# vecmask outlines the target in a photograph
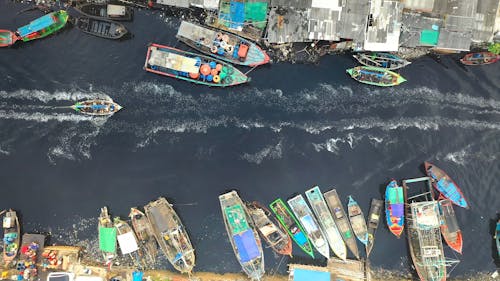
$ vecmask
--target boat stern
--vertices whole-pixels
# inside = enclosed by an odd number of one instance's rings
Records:
[[[349,68],[351,69],[347,69],[346,72],[352,77],[353,76],[354,68]]]
[[[402,83],[407,81],[404,77],[398,74],[397,79],[396,85],[398,85]]]

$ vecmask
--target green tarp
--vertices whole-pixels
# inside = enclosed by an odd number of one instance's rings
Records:
[[[422,30],[420,37],[420,43],[421,45],[432,46],[436,46],[438,43],[439,35],[439,31],[433,30]]]
[[[241,233],[249,228],[249,226],[247,222],[245,217],[245,213],[241,205],[234,205],[225,208],[226,215],[229,222],[232,227],[233,231],[233,234]]]
[[[266,25],[267,11],[268,7],[268,3],[266,2],[247,2],[245,6],[245,21],[252,22],[252,24],[256,27],[260,29],[264,29]]]
[[[117,237],[115,228],[111,228],[101,227],[99,229],[99,247],[101,251],[112,253],[116,252],[116,237]]]

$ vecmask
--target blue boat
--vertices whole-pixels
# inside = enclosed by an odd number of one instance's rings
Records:
[[[439,191],[444,197],[450,199],[454,204],[464,208],[469,208],[468,204],[462,192],[458,186],[444,171],[433,164],[429,162],[424,163],[426,173],[432,179],[432,183],[435,189]]]
[[[404,192],[402,187],[397,185],[397,181],[393,179],[386,187],[385,198],[385,211],[387,224],[390,231],[399,238],[403,232],[404,224]]]
[[[499,220],[496,225],[496,228],[495,237],[497,249],[498,257],[500,257],[500,220]]]

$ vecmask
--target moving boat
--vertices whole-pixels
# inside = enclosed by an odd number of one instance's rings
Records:
[[[458,186],[444,171],[433,164],[428,162],[424,163],[426,174],[433,179],[432,184],[436,190],[438,190],[444,197],[449,199],[455,204],[461,207],[465,208],[469,208],[468,204],[462,192]]]
[[[404,191],[402,187],[397,185],[397,181],[393,179],[386,187],[385,198],[385,210],[386,220],[389,230],[395,235],[396,235],[399,239],[403,231],[405,214],[404,216]]]
[[[132,229],[129,224],[125,221],[121,220],[119,217],[115,217],[113,221],[114,226],[117,231],[117,239],[122,255],[129,255],[133,262],[135,262],[137,266],[140,266],[139,258],[138,254],[139,248],[137,239]]]
[[[313,258],[314,258],[314,255],[310,241],[301,225],[297,220],[293,214],[288,208],[285,204],[282,199],[278,198],[269,205],[271,209],[280,223],[286,230],[288,234],[303,251]]]
[[[92,100],[80,101],[71,106],[75,111],[85,114],[95,116],[102,116],[111,115],[119,111],[122,107],[116,103],[112,100],[102,99],[94,99]]]
[[[360,66],[345,70],[352,78],[362,83],[378,86],[392,86],[399,85],[407,80],[397,73],[388,70],[383,68],[367,66]]]
[[[357,238],[361,242],[366,246],[368,242],[368,236],[366,220],[365,221],[364,215],[360,207],[356,201],[349,195],[348,209],[348,213],[350,222],[353,230]]]
[[[491,64],[496,62],[500,60],[500,56],[490,52],[478,52],[476,53],[470,53],[466,55],[461,59],[460,60],[462,64],[469,65],[482,65]]]
[[[156,261],[156,257],[158,253],[158,250],[154,235],[154,232],[152,226],[146,216],[143,212],[136,208],[131,208],[129,216],[131,220],[132,225],[139,243],[142,247],[143,251],[152,264]]]
[[[14,32],[7,30],[0,30],[0,47],[7,47],[13,45],[16,41],[20,39]]]
[[[153,228],[155,237],[162,251],[174,268],[182,273],[191,273],[195,264],[195,257],[194,250],[189,237],[180,219],[175,211],[166,199],[161,197],[157,200],[149,203],[144,207],[145,213]]]
[[[63,28],[66,24],[69,16],[65,10],[60,10],[48,14],[34,20],[27,25],[18,28],[17,33],[22,40],[26,42],[36,39],[42,38],[54,33],[59,30]]]
[[[462,248],[463,244],[462,233],[459,227],[455,214],[451,200],[447,199],[442,199],[444,200],[439,200],[440,213],[441,219],[441,224],[440,229],[446,243],[455,251],[462,254]]]
[[[291,209],[302,225],[305,231],[311,242],[318,252],[328,259],[330,258],[329,252],[329,248],[328,243],[323,232],[315,218],[312,212],[301,194],[300,194],[288,200],[287,202]]]
[[[375,234],[379,224],[380,220],[380,216],[384,203],[384,201],[377,199],[373,198],[371,202],[371,204],[369,212],[367,225],[368,235],[368,242],[366,246],[366,249],[367,257],[369,256],[372,249],[374,245],[375,238]]]
[[[333,189],[323,194],[329,208],[333,218],[344,241],[346,245],[355,256],[359,260],[359,255],[358,248],[356,243],[356,239],[348,219],[338,195],[335,189]]]
[[[247,204],[249,214],[253,221],[255,226],[258,230],[261,236],[272,249],[277,253],[283,255],[292,255],[292,240],[288,235],[285,230],[278,226],[270,219],[270,215],[269,211],[262,206],[256,202]]]
[[[410,63],[410,62],[395,55],[390,53],[376,52],[370,53],[361,53],[352,56],[362,64],[366,66],[378,67],[390,70],[398,69],[404,67]]]
[[[496,241],[497,250],[498,254],[498,257],[500,257],[500,220],[499,220],[496,225],[495,235],[494,237]]]
[[[253,67],[269,63],[270,59],[266,52],[261,49],[258,45],[248,40],[228,32],[219,31],[186,21],[182,21],[177,33],[176,37],[181,41],[193,48],[201,52],[234,64],[249,66]]]
[[[120,5],[108,4],[89,3],[85,3],[75,7],[78,11],[90,17],[119,21],[128,21],[132,20],[133,14],[133,8]]]
[[[245,206],[235,190],[219,196],[219,199],[224,221],[229,238],[235,254],[244,271],[251,280],[260,280],[265,273],[264,262],[264,258],[260,239],[257,232],[253,227],[249,216]]]
[[[116,247],[117,241],[116,239],[117,233],[109,214],[107,207],[102,207],[98,221],[99,245],[99,247],[103,255],[104,261],[107,266],[111,267],[113,261],[116,257]]]
[[[129,32],[123,24],[103,19],[82,16],[77,19],[75,24],[76,28],[88,34],[103,38],[115,40],[123,38]]]
[[[6,266],[10,264],[16,257],[19,249],[21,240],[20,231],[20,226],[18,218],[16,212],[11,209],[6,212],[3,218],[3,230],[4,234],[3,239],[3,261]]]
[[[182,80],[204,85],[222,87],[239,85],[250,81],[250,78],[234,67],[226,62],[205,56],[157,44],[149,44],[144,69],[149,72],[171,77]]]
[[[331,248],[336,255],[343,260],[346,260],[347,256],[347,249],[342,237],[337,227],[329,209],[318,186],[314,186],[314,187],[306,191],[305,193],[311,207],[328,241]]]

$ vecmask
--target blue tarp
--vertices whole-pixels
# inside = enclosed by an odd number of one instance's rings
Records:
[[[295,234],[294,235],[295,240],[296,240],[299,245],[303,245],[306,244],[307,240],[307,239],[303,232],[301,231]]]
[[[92,105],[92,109],[95,110],[97,110],[106,109],[106,105]]]
[[[139,271],[135,271],[132,273],[133,279],[133,281],[142,281],[143,277],[143,272]]]
[[[231,1],[230,4],[230,14],[231,20],[230,27],[234,29],[236,29],[242,27],[245,20],[245,4],[241,2]]]
[[[27,25],[24,26],[19,28],[18,32],[22,38],[34,32],[36,32],[50,26],[55,23],[55,21],[51,13],[36,19]]]
[[[234,235],[234,240],[240,256],[240,261],[243,263],[250,261],[260,256],[260,252],[258,247],[253,233],[250,228],[241,234]]]
[[[330,281],[331,277],[329,272],[317,271],[302,269],[294,269],[293,277],[293,281],[313,281],[311,280],[318,281]]]
[[[404,214],[404,204],[391,204],[392,212],[392,216],[399,217],[403,216]]]

